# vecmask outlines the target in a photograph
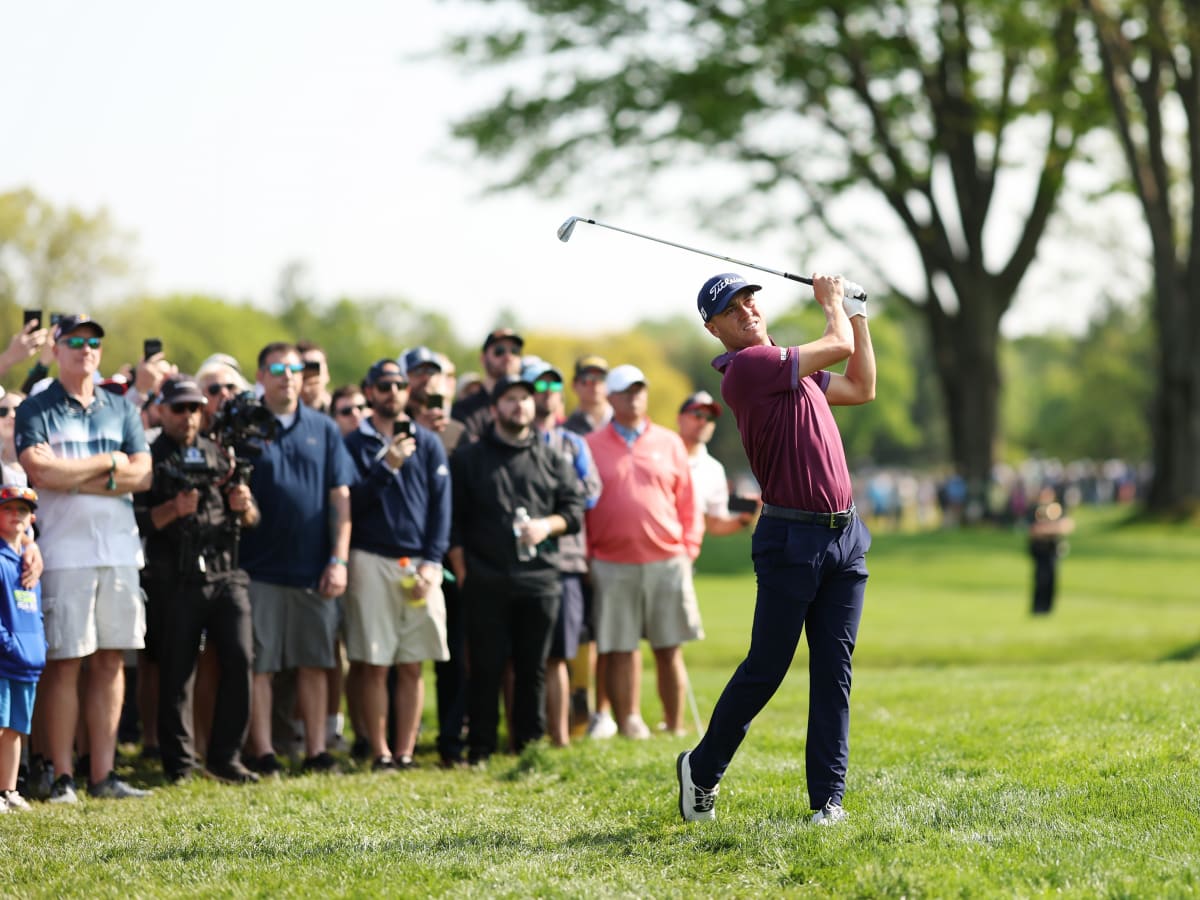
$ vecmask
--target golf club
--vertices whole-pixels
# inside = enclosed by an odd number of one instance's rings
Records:
[[[559,241],[568,242],[578,221],[664,244],[687,251],[704,255],[771,274],[808,285],[812,284],[811,278],[777,270],[753,263],[689,246],[605,223],[589,218],[571,215],[557,230]],[[867,294],[864,288],[854,282],[844,281],[843,285],[845,296],[852,299],[867,299]]]

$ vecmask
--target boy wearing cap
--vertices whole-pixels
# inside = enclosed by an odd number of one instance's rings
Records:
[[[727,350],[712,362],[722,375],[721,394],[735,415],[749,463],[762,488],[764,504],[752,542],[757,594],[749,652],[718,699],[707,732],[694,750],[679,754],[676,764],[680,816],[689,821],[714,819],[718,785],[754,719],[782,683],[804,631],[809,649],[809,718],[805,747],[808,796],[814,824],[833,825],[847,818],[842,806],[849,752],[849,706],[852,656],[863,606],[870,534],[855,512],[845,454],[831,406],[867,403],[875,396],[875,361],[866,319],[865,300],[845,298],[841,277],[814,275],[813,292],[827,319],[823,336],[803,346],[777,347],[769,336],[755,296],[761,288],[732,272],[709,278],[698,294],[697,305],[706,328]],[[826,370],[841,361],[848,363],[842,376]]]
[[[21,748],[21,736],[30,734],[37,681],[45,665],[46,643],[42,613],[40,584],[25,587],[21,585],[22,541],[31,528],[37,504],[37,494],[32,488],[16,485],[4,485],[0,490],[0,813],[29,810],[29,805],[16,790]]]
[[[607,425],[612,416],[612,408],[608,401],[606,379],[609,369],[607,361],[598,355],[589,355],[579,358],[575,363],[572,387],[578,399],[578,406],[566,419],[564,426],[577,434],[585,435]]]
[[[113,773],[118,725],[124,694],[124,651],[144,647],[145,611],[138,573],[144,561],[130,494],[150,487],[151,461],[139,413],[125,397],[96,388],[94,376],[101,362],[104,329],[84,314],[66,316],[55,326],[53,354],[59,370],[58,378],[18,407],[15,440],[21,463],[40,496],[40,523],[45,562],[42,584],[48,645],[46,666],[39,688],[46,743],[57,777],[51,789],[51,802],[75,803],[73,746],[81,703],[77,687],[84,658],[89,664],[82,705],[90,757],[89,791],[93,796],[117,798],[144,796]]]

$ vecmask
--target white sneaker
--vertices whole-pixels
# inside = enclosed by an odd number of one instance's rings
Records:
[[[821,809],[814,813],[811,819],[811,823],[816,825],[829,826],[839,824],[847,819],[848,815],[840,804],[830,801]]]
[[[677,777],[679,785],[679,808],[682,818],[686,821],[703,821],[715,819],[715,802],[720,786],[707,789],[697,786],[692,780],[690,766],[690,751],[684,751],[677,758]]]
[[[619,730],[617,724],[609,712],[598,712],[591,715],[587,732],[589,738],[600,740],[609,739],[615,736]]]
[[[621,730],[621,734],[627,738],[634,740],[647,740],[652,736],[652,732],[641,717],[640,715],[635,714],[628,717],[625,721],[624,726]]]
[[[31,806],[19,792],[15,790],[6,790],[0,793],[0,805],[3,805],[7,811],[29,811]]]
[[[63,773],[54,782],[46,802],[53,803],[74,804],[79,801],[76,793],[72,776]]]

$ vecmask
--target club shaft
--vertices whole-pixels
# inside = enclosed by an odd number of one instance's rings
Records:
[[[672,241],[627,229],[588,218],[579,217],[578,220],[594,225],[641,238],[653,241],[679,249],[704,255],[771,274],[808,285],[813,284],[810,278],[778,270],[743,260],[678,243]]]

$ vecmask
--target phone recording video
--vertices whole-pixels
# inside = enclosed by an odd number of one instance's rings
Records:
[[[162,352],[163,346],[162,340],[158,338],[145,338],[143,344],[143,359],[148,359],[157,354]]]
[[[29,325],[32,321],[37,320],[41,324],[43,318],[43,314],[41,310],[33,310],[27,309],[23,311],[23,327]]]

